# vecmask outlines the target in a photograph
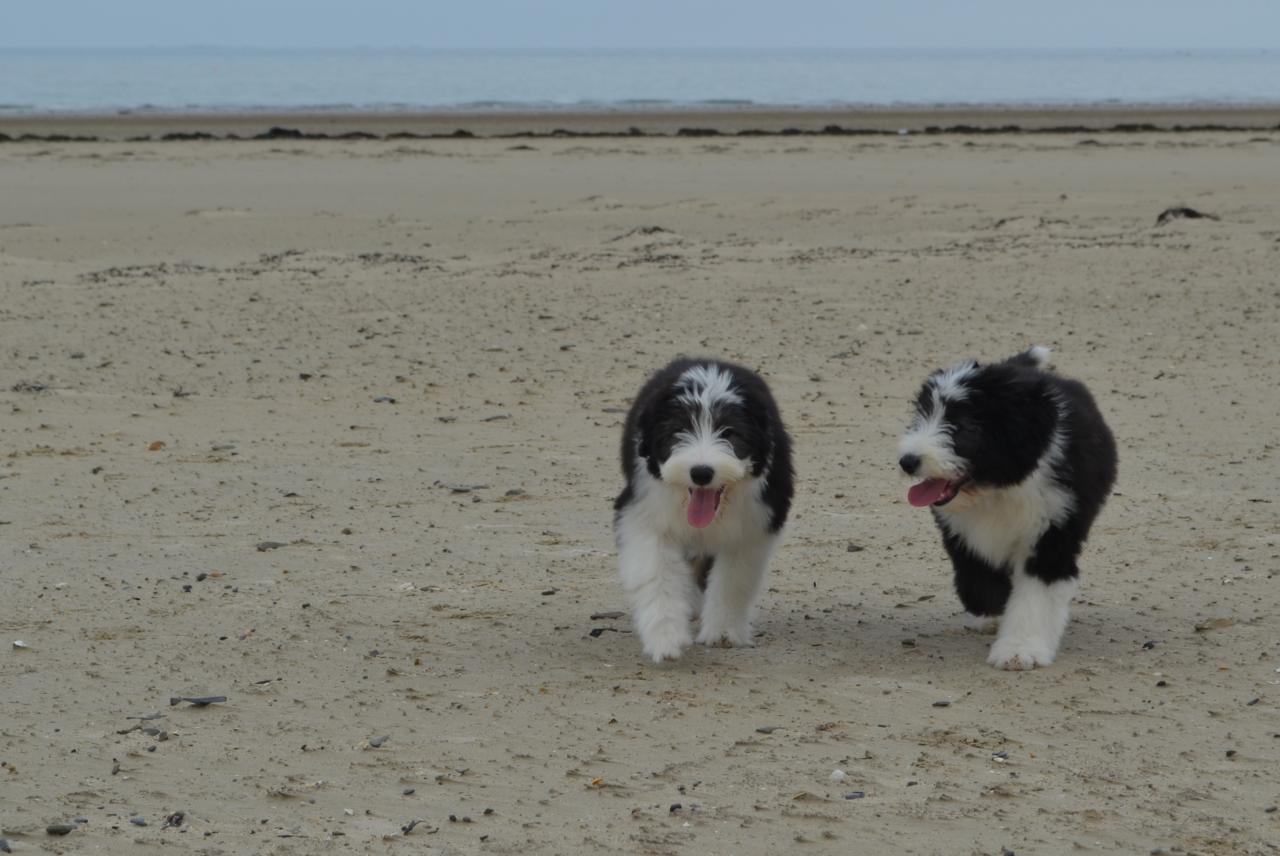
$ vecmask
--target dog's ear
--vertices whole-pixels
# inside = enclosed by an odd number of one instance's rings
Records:
[[[1053,389],[1043,375],[996,364],[989,367],[986,381],[980,385],[981,393],[973,402],[981,411],[980,417],[988,452],[983,463],[984,478],[996,484],[1014,484],[1026,478],[1034,469],[1051,442],[1059,417]]]
[[[640,458],[648,459],[652,452],[651,434],[643,422],[637,422],[636,445],[636,451]]]
[[[656,396],[649,396],[637,412],[633,413],[634,419],[633,426],[634,432],[635,452],[644,463],[646,469],[656,478],[660,475],[660,462],[655,459],[655,444],[661,408],[661,399]]]

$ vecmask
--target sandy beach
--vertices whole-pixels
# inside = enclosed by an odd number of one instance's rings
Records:
[[[16,853],[554,853],[1275,854],[1280,848],[1280,471],[1276,435],[1280,354],[1280,134],[1273,114],[1246,132],[669,138],[124,142],[139,126],[96,119],[103,143],[0,143],[0,758],[0,835]],[[988,638],[963,630],[945,556],[928,515],[907,505],[894,454],[913,393],[927,371],[961,357],[1000,358],[1033,343],[1052,346],[1057,368],[1090,384],[1120,443],[1121,478],[1082,558],[1082,586],[1059,659],[1050,669],[1005,674],[984,664]],[[795,440],[799,481],[793,516],[760,606],[755,650],[698,649],[662,668],[643,660],[615,574],[610,502],[621,485],[616,449],[624,410],[647,373],[678,353],[726,356],[767,375]],[[1214,216],[1155,225],[1159,212],[1180,204]],[[204,707],[170,699],[225,695]]]

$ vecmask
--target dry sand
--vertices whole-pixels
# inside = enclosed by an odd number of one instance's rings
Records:
[[[6,144],[0,147],[0,444],[0,825],[14,852],[375,853],[1127,853],[1275,854],[1280,836],[1280,545],[1276,379],[1280,364],[1280,132],[1180,135],[350,142]],[[1000,357],[1033,342],[1053,346],[1059,368],[1091,384],[1120,441],[1122,477],[1083,557],[1083,587],[1057,664],[1028,674],[985,666],[986,638],[962,630],[945,558],[929,518],[906,505],[893,454],[912,392],[927,370],[961,356]],[[626,618],[592,617],[624,608],[610,532],[621,411],[648,371],[678,352],[729,356],[768,374],[796,440],[800,475],[794,516],[761,605],[755,650],[695,650],[666,668],[646,663]],[[1154,226],[1157,213],[1177,203],[1219,216]],[[204,709],[168,703],[186,695],[227,695]],[[62,839],[45,827],[86,818]]]

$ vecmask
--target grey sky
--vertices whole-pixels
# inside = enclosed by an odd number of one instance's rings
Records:
[[[542,0],[177,0],[0,0],[0,47],[181,46],[513,48],[692,48],[696,47],[857,48],[875,47],[1280,49],[1280,0],[876,0]]]

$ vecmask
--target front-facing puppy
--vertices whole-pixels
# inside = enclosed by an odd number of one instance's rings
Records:
[[[1077,588],[1077,557],[1116,477],[1116,443],[1085,386],[1043,370],[1049,350],[1037,347],[1002,362],[986,365],[967,360],[927,378],[917,397],[913,423],[899,444],[899,466],[917,482],[907,491],[910,505],[931,509],[954,568],[957,594],[970,615],[1001,620],[987,661],[998,668],[1022,670],[1051,664],[1068,621],[1069,604]]]
[[[752,646],[751,612],[790,507],[794,481],[789,440],[773,398],[763,379],[748,369],[713,359],[679,359],[655,373],[641,389],[626,419],[620,453],[626,486],[615,502],[615,526],[622,582],[631,599],[634,625],[646,654],[656,662],[677,658],[693,640],[691,624],[702,598],[698,642],[708,645]]]

